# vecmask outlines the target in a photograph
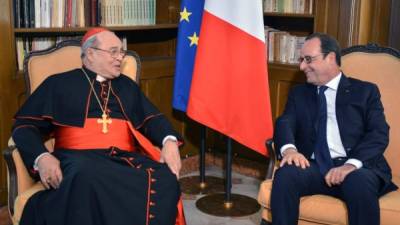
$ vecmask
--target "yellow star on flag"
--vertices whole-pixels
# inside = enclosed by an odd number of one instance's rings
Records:
[[[189,22],[189,17],[192,13],[187,11],[186,7],[183,8],[185,9],[181,12],[180,13],[180,21],[185,20],[188,22]]]
[[[189,38],[191,42],[190,45],[191,47],[193,44],[198,45],[198,42],[199,38],[196,33],[195,31],[193,35],[188,37],[188,40]]]

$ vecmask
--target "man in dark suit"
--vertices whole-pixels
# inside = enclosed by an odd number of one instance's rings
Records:
[[[335,39],[325,34],[315,33],[307,37],[300,53],[300,68],[306,75],[307,83],[293,88],[290,92],[284,113],[277,119],[274,138],[276,148],[281,159],[280,167],[275,174],[271,196],[272,221],[273,225],[292,225],[297,224],[299,213],[299,201],[301,197],[316,194],[323,194],[339,198],[345,202],[347,207],[350,225],[376,225],[380,224],[379,203],[379,197],[388,192],[398,188],[391,182],[391,170],[383,155],[389,140],[389,127],[386,122],[378,88],[375,84],[346,77],[341,71],[340,47]]]

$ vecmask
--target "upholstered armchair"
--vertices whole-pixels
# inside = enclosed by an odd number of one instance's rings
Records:
[[[24,72],[26,84],[26,93],[29,95],[50,75],[59,73],[78,68],[82,66],[80,55],[80,41],[76,40],[70,40],[61,42],[54,47],[43,51],[32,52],[24,61]],[[3,153],[7,164],[8,174],[8,203],[9,211],[13,224],[18,224],[25,204],[30,197],[36,192],[45,189],[41,182],[35,180],[30,176],[11,137],[6,148]],[[128,76],[139,83],[140,66],[141,66],[139,57],[134,51],[128,51],[127,55],[122,63],[122,73]],[[53,151],[54,139],[49,139],[45,144],[49,151]]]
[[[385,156],[392,169],[393,177],[393,182],[400,187],[400,102],[399,98],[400,78],[400,52],[394,49],[379,47],[371,44],[364,46],[353,46],[342,51],[342,71],[346,74],[355,78],[372,82],[378,85],[381,93],[381,99],[384,106],[386,118],[390,126],[390,142],[385,152]],[[303,225],[319,224],[340,225],[348,225],[346,205],[341,200],[331,197],[323,195],[314,195],[301,198],[300,203],[300,211],[298,224]],[[276,159],[272,141],[268,141],[267,146],[271,156],[270,163],[267,174],[267,178],[261,185],[258,198],[259,203],[262,205],[262,220],[261,224],[270,224],[272,218],[270,204],[270,196],[273,176],[273,172],[276,167]],[[380,198],[380,202],[381,225],[395,225],[400,224],[400,190],[388,193]]]

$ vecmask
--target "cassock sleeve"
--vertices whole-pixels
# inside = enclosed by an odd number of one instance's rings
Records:
[[[15,143],[27,168],[31,169],[37,156],[47,151],[44,145],[44,138],[49,136],[48,135],[53,131],[54,127],[50,119],[52,117],[53,101],[53,79],[50,77],[45,80],[32,94],[26,101],[14,117],[15,121],[12,130],[12,136]]]
[[[160,112],[149,100],[143,93],[143,92],[139,90],[137,91],[138,101],[142,112],[136,114],[144,115],[142,121],[136,128],[154,144],[160,148],[162,148],[162,141],[167,135],[171,135],[176,137],[181,144],[183,141],[182,137],[173,128],[171,124],[167,119],[164,114],[160,113]]]
[[[53,126],[50,121],[44,119],[40,120],[34,119],[24,119],[20,118],[15,121],[13,128],[12,136],[15,143],[20,153],[22,158],[25,165],[28,169],[32,169],[35,159],[41,154],[48,151],[44,145],[44,138],[48,136],[51,132],[53,130]]]

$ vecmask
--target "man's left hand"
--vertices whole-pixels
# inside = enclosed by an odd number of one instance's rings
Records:
[[[325,180],[328,186],[331,187],[334,185],[338,185],[341,184],[347,175],[356,169],[356,168],[354,165],[350,164],[345,164],[339,167],[335,167],[329,170],[325,177]]]
[[[160,162],[162,163],[166,163],[170,169],[177,177],[179,180],[179,174],[181,167],[181,162],[180,155],[177,142],[175,141],[167,140],[162,148]]]

